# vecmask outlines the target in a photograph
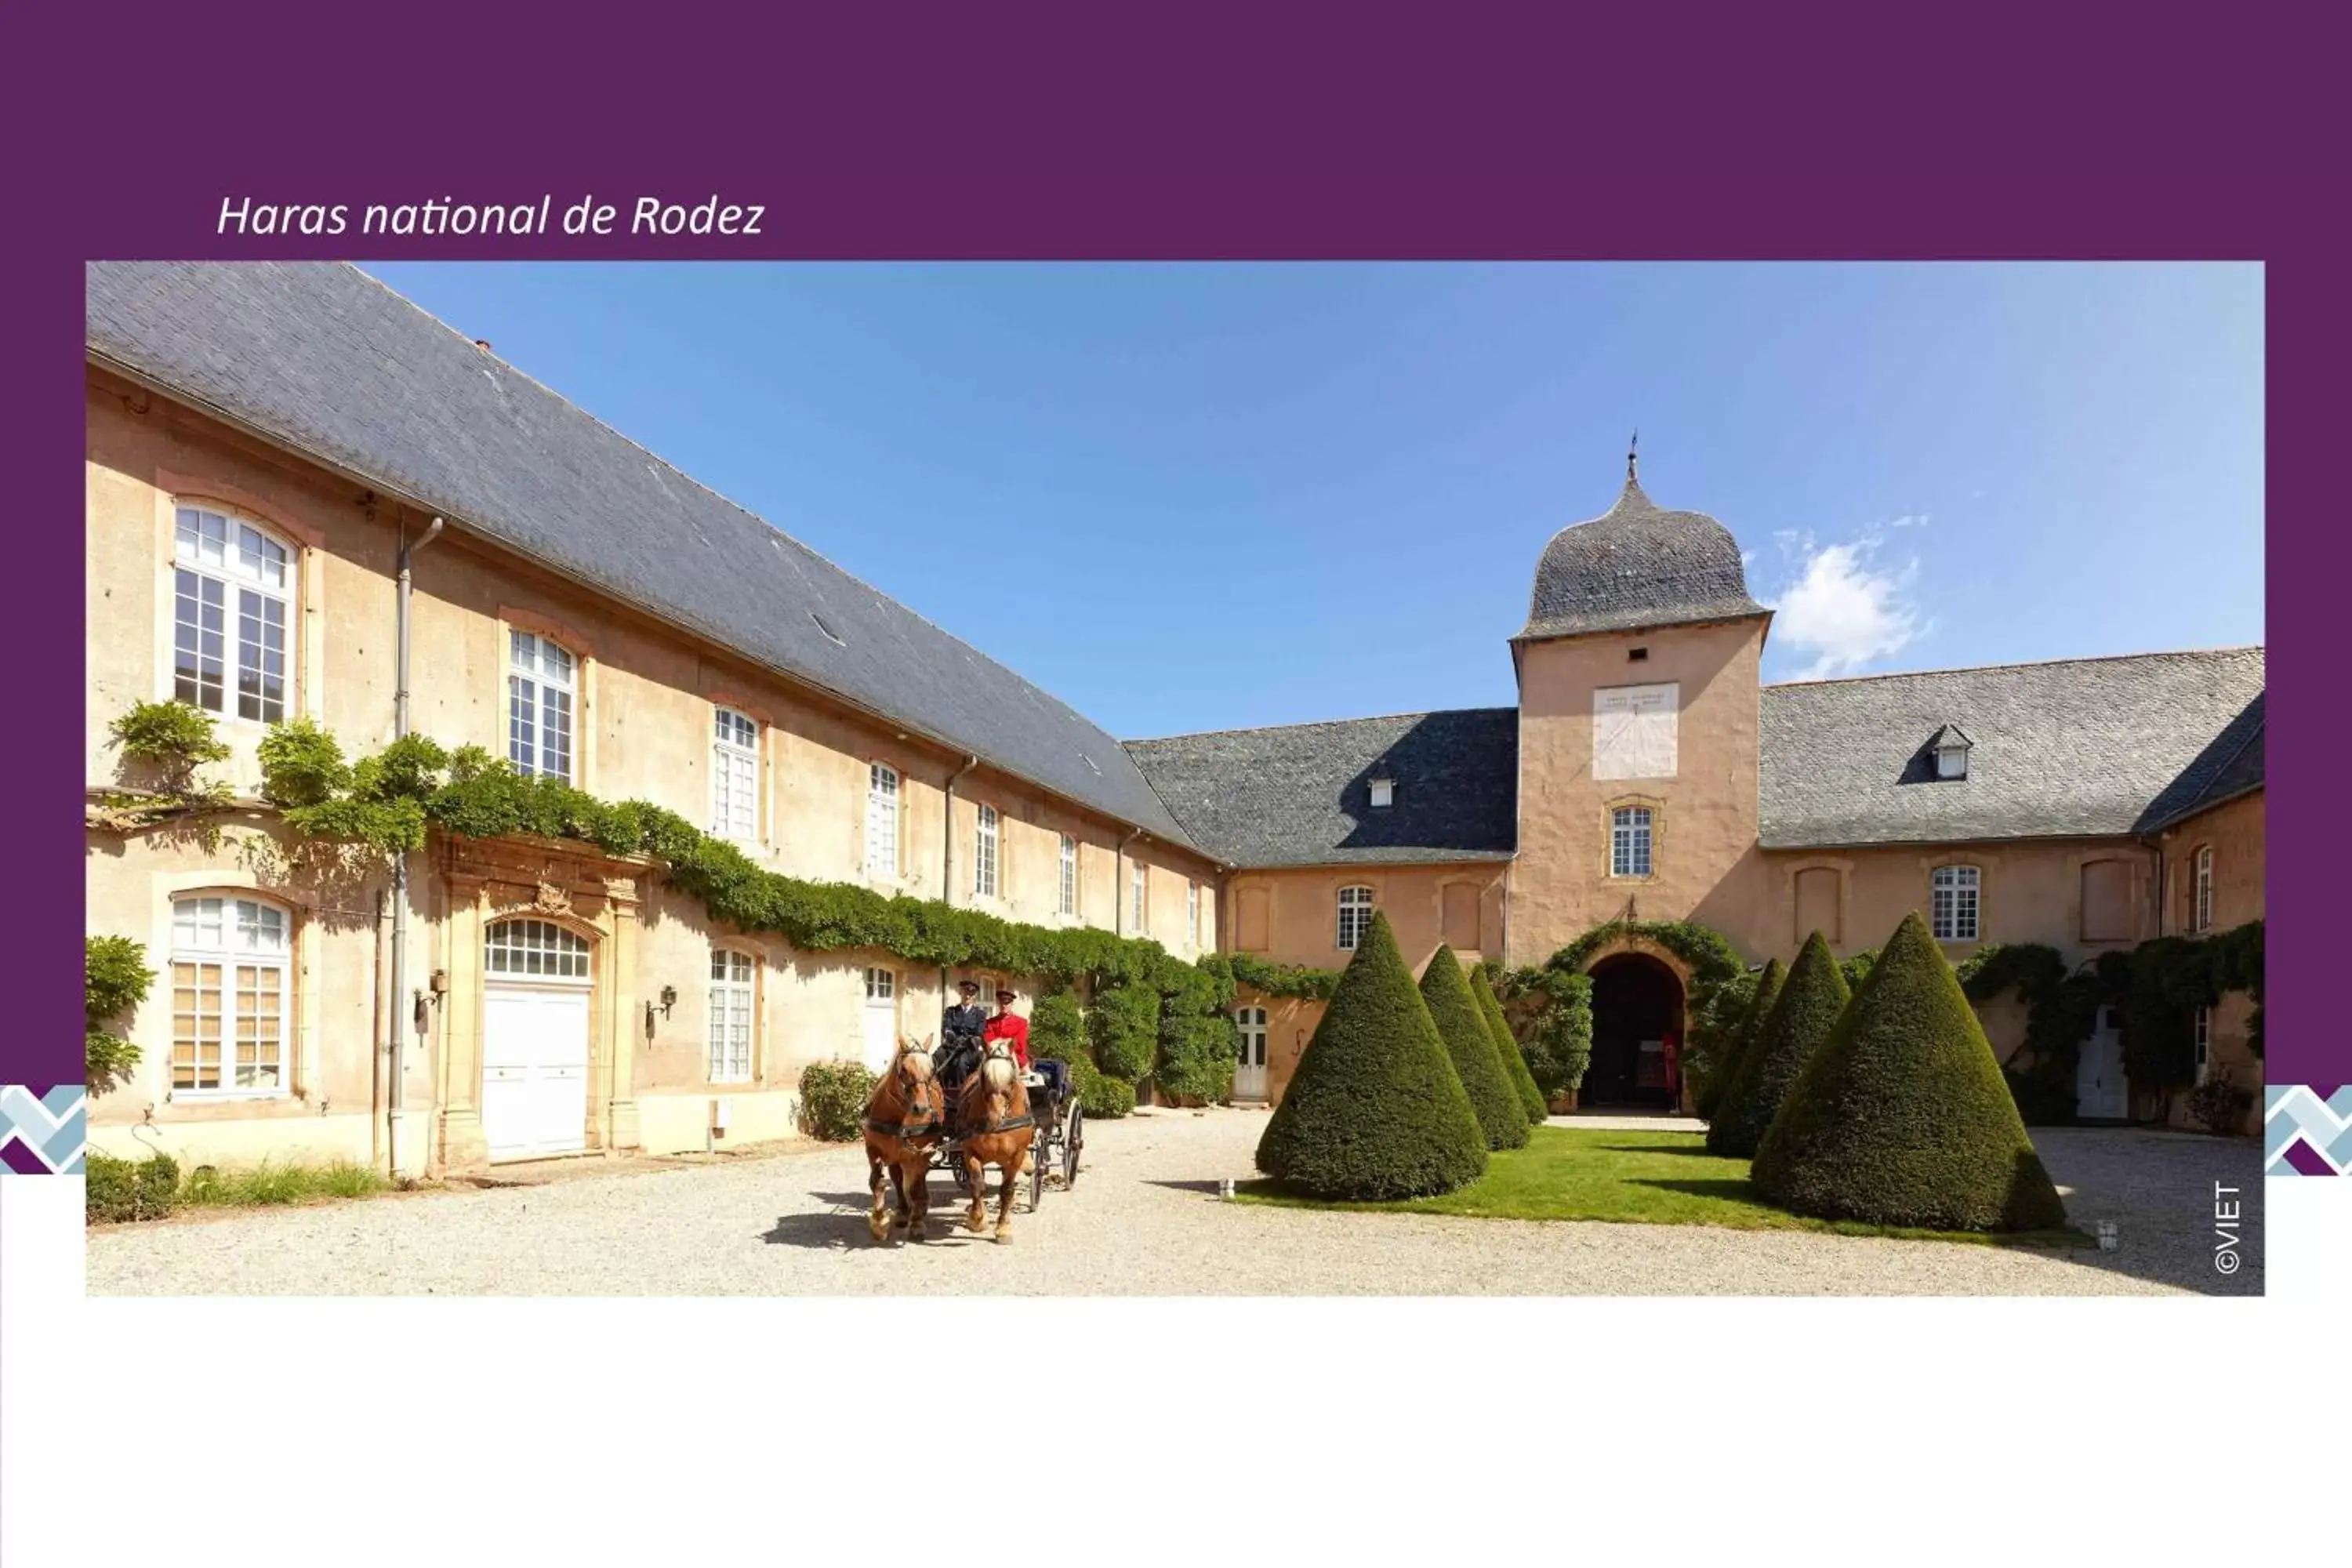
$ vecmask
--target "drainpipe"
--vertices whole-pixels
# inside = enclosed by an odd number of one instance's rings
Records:
[[[407,853],[395,855],[393,871],[393,934],[389,967],[391,1044],[387,1104],[389,1174],[396,1182],[401,1178],[401,1135],[404,1109],[404,1031],[410,1025],[404,975],[410,900]],[[444,519],[436,515],[420,539],[409,542],[404,530],[398,555],[396,584],[396,680],[394,708],[395,741],[410,734],[410,670],[412,576],[411,562],[414,552],[431,544],[444,530]]]
[[[977,754],[968,754],[963,763],[947,780],[944,792],[943,811],[943,883],[941,902],[951,904],[953,900],[954,864],[953,804],[957,783],[979,764]],[[943,965],[940,971],[941,1005],[945,1008],[950,992],[950,972]]]

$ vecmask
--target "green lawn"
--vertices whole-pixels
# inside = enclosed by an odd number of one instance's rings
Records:
[[[2095,1244],[2075,1229],[1998,1236],[1929,1231],[1801,1217],[1769,1205],[1752,1191],[1747,1160],[1709,1155],[1702,1133],[1627,1131],[1538,1127],[1525,1149],[1491,1153],[1486,1175],[1468,1186],[1439,1197],[1372,1204],[1323,1202],[1289,1194],[1269,1180],[1238,1185],[1237,1200],[1299,1207],[1380,1210],[1528,1220],[1577,1220],[1700,1225],[1748,1229],[1788,1229],[2042,1247],[2075,1247]]]

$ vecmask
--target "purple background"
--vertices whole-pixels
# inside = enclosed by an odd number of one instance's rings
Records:
[[[2339,611],[2347,533],[2339,494],[2347,276],[2334,41],[2213,10],[2148,5],[2094,19],[2042,6],[1813,6],[1801,23],[1777,8],[1568,14],[1561,7],[1273,8],[1194,4],[1181,7],[908,5],[709,27],[673,12],[613,30],[580,11],[554,29],[470,9],[295,10],[232,39],[223,13],[184,10],[156,23],[117,6],[81,23],[43,13],[8,75],[7,301],[0,343],[16,461],[11,562],[20,591],[0,627],[26,734],[3,780],[30,886],[12,903],[20,984],[0,1044],[0,1082],[73,1082],[74,931],[50,910],[80,900],[80,689],[54,672],[79,654],[82,488],[80,263],[90,257],[188,258],[2200,258],[2268,262],[2273,635],[2273,830],[2308,850],[2273,859],[2269,1079],[2332,1087],[2352,1078],[2352,1043],[2317,1016],[2334,959],[2320,916],[2335,841],[2319,819],[2341,726],[2323,704],[2320,631]],[[310,239],[216,237],[220,198],[336,203],[574,199],[764,202],[760,238]]]

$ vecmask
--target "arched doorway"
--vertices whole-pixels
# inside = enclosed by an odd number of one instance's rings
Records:
[[[1664,1110],[1674,1108],[1678,1068],[1670,1068],[1668,1041],[1678,1054],[1684,1034],[1684,993],[1674,969],[1657,958],[1640,952],[1622,952],[1601,959],[1591,967],[1593,1018],[1591,1057],[1579,1097],[1579,1107],[1612,1106]]]

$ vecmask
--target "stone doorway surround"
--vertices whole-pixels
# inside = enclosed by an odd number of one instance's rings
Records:
[[[634,1089],[637,1032],[625,1000],[636,970],[641,889],[654,862],[642,857],[616,858],[578,841],[520,837],[482,841],[438,836],[433,848],[444,906],[432,935],[433,967],[445,973],[447,984],[433,1024],[439,1045],[431,1158],[433,1174],[488,1171],[490,1163],[480,1116],[487,931],[499,919],[519,916],[551,921],[585,938],[592,952],[586,1151],[611,1153],[637,1148],[641,1143]]]

